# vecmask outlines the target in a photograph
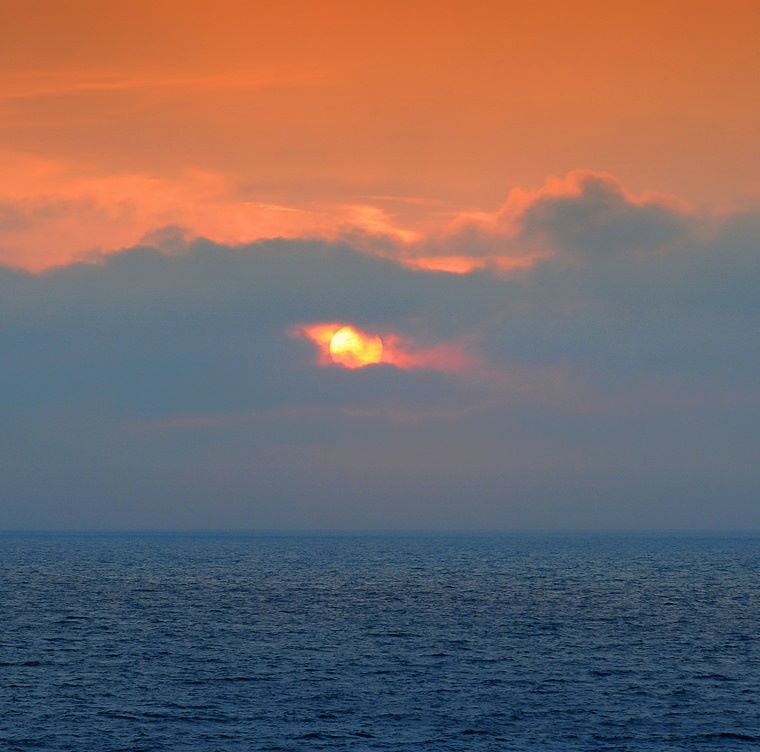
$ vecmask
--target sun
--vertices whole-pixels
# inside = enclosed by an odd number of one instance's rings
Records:
[[[329,350],[333,362],[349,368],[357,368],[382,362],[383,352],[383,342],[379,336],[365,333],[351,326],[343,326],[334,333],[330,339]]]
[[[432,347],[420,347],[411,340],[393,331],[367,331],[343,321],[326,321],[295,325],[290,329],[290,336],[308,338],[317,348],[317,364],[324,367],[337,366],[348,369],[361,369],[369,366],[381,364],[403,370],[428,369],[452,373],[480,369],[481,365],[478,359],[467,352],[462,344],[456,342],[439,344]]]

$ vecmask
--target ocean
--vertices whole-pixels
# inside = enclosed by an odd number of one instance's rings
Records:
[[[0,536],[0,750],[99,752],[253,750],[458,750],[541,751],[760,750],[760,537],[642,535],[4,535]]]

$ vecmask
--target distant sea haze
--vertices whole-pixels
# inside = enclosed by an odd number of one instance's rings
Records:
[[[760,748],[760,540],[758,536],[486,535],[7,535],[0,536],[0,750],[28,751],[397,750],[631,751],[746,750]]]

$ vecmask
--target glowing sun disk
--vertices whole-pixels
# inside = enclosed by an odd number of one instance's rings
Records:
[[[379,336],[365,333],[350,326],[343,326],[332,335],[329,346],[329,351],[333,362],[351,368],[356,368],[381,362],[383,355],[383,343]]]

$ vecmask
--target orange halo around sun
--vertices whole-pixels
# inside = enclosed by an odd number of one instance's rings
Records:
[[[385,351],[382,338],[378,335],[366,332],[354,326],[340,323],[319,323],[300,327],[295,330],[296,334],[306,336],[319,348],[320,361],[322,365],[338,365],[351,369],[360,368],[384,362]]]
[[[358,327],[344,322],[321,322],[296,326],[291,331],[291,335],[309,339],[317,347],[318,363],[323,366],[338,366],[350,369],[359,369],[378,364],[393,366],[402,370],[419,369],[429,369],[447,372],[471,372],[479,367],[479,361],[468,353],[462,343],[445,343],[429,348],[419,348],[411,341],[392,332],[377,333],[365,331]]]

